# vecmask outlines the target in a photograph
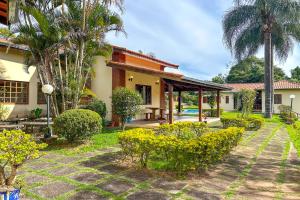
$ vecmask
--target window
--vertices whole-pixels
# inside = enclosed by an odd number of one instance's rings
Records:
[[[205,97],[203,97],[203,103],[208,103],[208,99],[205,95]]]
[[[282,95],[280,94],[274,94],[274,104],[282,104]]]
[[[37,103],[40,104],[46,104],[46,101],[44,93],[42,91],[42,84],[41,83],[37,83]]]
[[[26,82],[8,81],[0,80],[0,102],[7,103],[26,104],[28,104],[29,100],[29,84],[30,83]]]
[[[141,85],[136,85],[136,91],[139,92],[142,97],[143,101],[143,103],[144,105],[148,105],[152,104],[151,86]]]
[[[226,96],[226,104],[229,104],[229,96]]]

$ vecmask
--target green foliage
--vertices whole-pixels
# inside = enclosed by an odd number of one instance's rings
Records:
[[[104,121],[105,117],[106,117],[107,111],[106,104],[102,101],[97,99],[93,99],[93,101],[86,106],[85,109],[88,109],[93,111],[99,114],[103,121]]]
[[[6,119],[9,111],[8,109],[4,104],[0,103],[0,120],[2,121]]]
[[[262,117],[250,117],[246,118],[236,117],[223,117],[222,116],[221,121],[223,125],[223,128],[234,127],[242,127],[246,129],[247,130],[257,130],[261,128],[265,121]]]
[[[218,74],[218,75],[212,78],[212,82],[221,84],[225,84],[226,77],[224,75],[220,74]]]
[[[289,106],[284,105],[280,105],[279,107],[278,105],[278,108],[280,112],[280,116],[281,120],[287,124],[293,124],[298,120],[297,115],[293,112],[292,111],[291,107]]]
[[[13,130],[9,131],[5,130],[0,133],[0,185],[11,186],[13,185],[16,177],[17,169],[23,165],[27,160],[35,159],[41,156],[41,153],[38,151],[48,146],[45,144],[37,144],[31,136],[31,135],[25,133],[20,130]],[[10,173],[6,170],[8,170],[7,166],[10,165]]]
[[[0,38],[9,39],[7,38],[12,38],[17,37],[7,28],[4,27],[0,28]]]
[[[94,134],[100,132],[102,128],[101,122],[101,118],[99,114],[93,111],[84,109],[73,109],[64,112],[56,118],[55,117],[53,129],[56,134],[67,139],[70,142],[72,142],[84,139],[89,138]]]
[[[36,108],[30,111],[32,112],[29,114],[31,114],[31,118],[36,119],[40,118],[43,110],[40,108]]]
[[[287,129],[291,139],[292,140],[294,145],[297,150],[298,154],[299,157],[300,155],[300,122],[296,122],[295,124],[287,126]]]
[[[300,79],[300,68],[298,65],[297,67],[291,70],[291,76],[292,80],[298,81],[299,83]]]
[[[215,92],[210,92],[210,93],[207,97],[207,101],[209,102],[207,102],[211,109],[213,109],[216,105],[217,101],[216,100],[216,96]]]
[[[123,130],[125,129],[125,124],[128,118],[133,117],[140,111],[140,106],[142,103],[142,99],[139,93],[136,92],[127,88],[118,88],[113,91],[112,97],[112,101],[113,113],[119,116],[122,124]]]
[[[198,105],[198,94],[194,92],[182,92],[182,99],[183,103],[187,103],[189,105]]]
[[[179,123],[161,125],[160,127],[153,131],[157,134],[160,135],[166,135],[164,136],[172,135],[176,136],[178,138],[183,139],[187,139],[196,138],[200,136],[209,130],[206,123],[196,122],[177,122]]]
[[[206,168],[220,160],[229,153],[231,149],[237,145],[244,131],[243,128],[229,128],[229,129],[206,133],[198,137],[189,138],[181,138],[171,134],[161,135],[163,134],[156,134],[153,130],[143,129],[136,129],[123,132],[119,137],[119,142],[122,148],[124,155],[131,157],[133,162],[139,163],[142,167],[146,167],[150,160],[152,161],[155,159],[161,162],[166,160],[169,164],[170,168],[178,173],[184,172],[188,170],[192,170]]]
[[[239,97],[241,100],[242,104],[242,108],[241,117],[244,118],[248,118],[249,116],[252,112],[256,96],[256,92],[254,90],[250,90],[244,89],[239,92]]]
[[[254,56],[252,56],[240,61],[236,64],[231,67],[229,73],[226,78],[226,82],[231,83],[257,83],[264,82],[264,63],[263,59],[258,58]],[[274,67],[274,80],[276,81],[283,80],[287,79],[287,77],[282,69],[275,66]]]

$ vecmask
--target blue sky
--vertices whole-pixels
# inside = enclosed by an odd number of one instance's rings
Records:
[[[234,62],[229,51],[224,46],[222,40],[222,17],[232,4],[232,0],[136,0],[125,0],[125,11],[122,17],[124,21],[125,29],[127,33],[127,37],[122,34],[117,35],[113,34],[109,34],[107,39],[110,43],[128,48],[136,51],[141,50],[146,53],[153,52],[156,57],[180,65],[180,71],[188,76],[205,80],[209,80],[219,73],[228,73],[228,66]],[[296,44],[293,52],[285,63],[280,63],[276,62],[277,65],[283,68],[288,75],[290,75],[290,70],[300,64],[300,51],[299,44]],[[262,52],[259,52],[257,56],[262,57]]]

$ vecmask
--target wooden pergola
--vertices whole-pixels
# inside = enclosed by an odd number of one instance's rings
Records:
[[[162,93],[168,92],[169,115],[169,119],[168,120],[171,125],[174,121],[173,115],[174,117],[174,101],[174,92],[178,92],[178,108],[179,114],[181,111],[181,107],[182,103],[181,92],[188,91],[194,91],[198,92],[198,97],[199,119],[200,123],[203,119],[202,120],[203,110],[203,106],[202,101],[203,93],[209,91],[216,91],[217,93],[217,117],[220,117],[220,91],[231,90],[232,88],[224,86],[224,85],[211,82],[207,81],[202,81],[200,80],[187,77],[183,77],[180,79],[172,79],[164,78],[163,81],[162,85],[163,85],[162,89]],[[163,98],[161,101],[165,101]]]

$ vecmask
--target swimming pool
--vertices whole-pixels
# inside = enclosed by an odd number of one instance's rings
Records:
[[[185,110],[181,113],[184,114],[198,114],[199,113],[198,109],[183,109]]]

